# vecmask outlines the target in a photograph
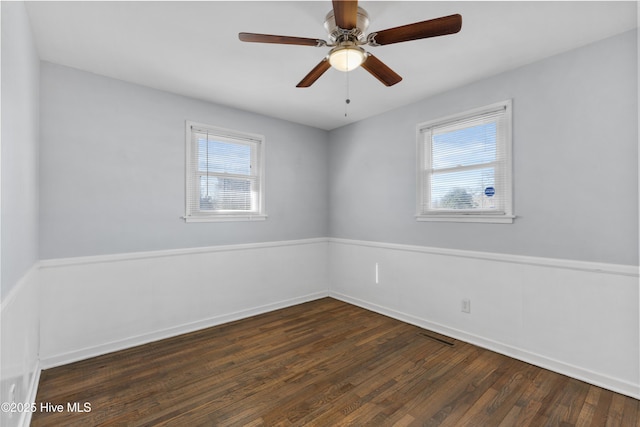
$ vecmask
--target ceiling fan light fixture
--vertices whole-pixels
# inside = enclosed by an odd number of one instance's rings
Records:
[[[354,70],[362,64],[366,58],[365,50],[354,45],[349,45],[347,46],[339,46],[331,50],[329,54],[329,62],[332,67],[340,71],[346,72]]]

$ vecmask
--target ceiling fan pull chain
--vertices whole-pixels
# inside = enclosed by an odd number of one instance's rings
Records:
[[[348,109],[348,105],[349,105],[351,101],[349,97],[349,74],[351,74],[347,72],[346,74],[345,72],[346,80],[346,89],[345,108],[345,117],[347,117]]]

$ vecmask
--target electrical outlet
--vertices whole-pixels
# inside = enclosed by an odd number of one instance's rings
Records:
[[[470,305],[470,299],[463,299],[461,303],[461,311],[465,313],[470,313],[471,308]]]
[[[375,266],[375,283],[376,285],[379,284],[379,265],[376,261]]]

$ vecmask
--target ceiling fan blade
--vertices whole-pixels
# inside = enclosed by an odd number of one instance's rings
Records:
[[[373,38],[373,45],[385,45],[414,40],[439,36],[457,33],[461,29],[462,23],[462,17],[458,14],[452,15],[406,25],[376,32]]]
[[[283,44],[295,45],[316,46],[321,46],[325,44],[324,40],[308,38],[284,36],[278,35],[261,34],[241,32],[238,36],[241,41],[246,42],[266,43]]]
[[[381,61],[374,56],[369,54],[366,60],[362,63],[361,67],[363,68],[375,77],[381,82],[387,86],[391,86],[399,83],[403,78],[397,74]]]
[[[350,30],[357,27],[357,12],[358,4],[357,0],[333,0],[333,7],[336,24],[339,27],[346,30]]]
[[[305,87],[309,87],[328,70],[331,66],[327,58],[325,58],[311,70],[296,86],[300,88]]]

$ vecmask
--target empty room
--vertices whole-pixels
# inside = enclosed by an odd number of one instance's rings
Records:
[[[640,426],[640,347],[638,117],[638,3],[634,1],[264,1],[1,1],[0,426],[88,426]]]

